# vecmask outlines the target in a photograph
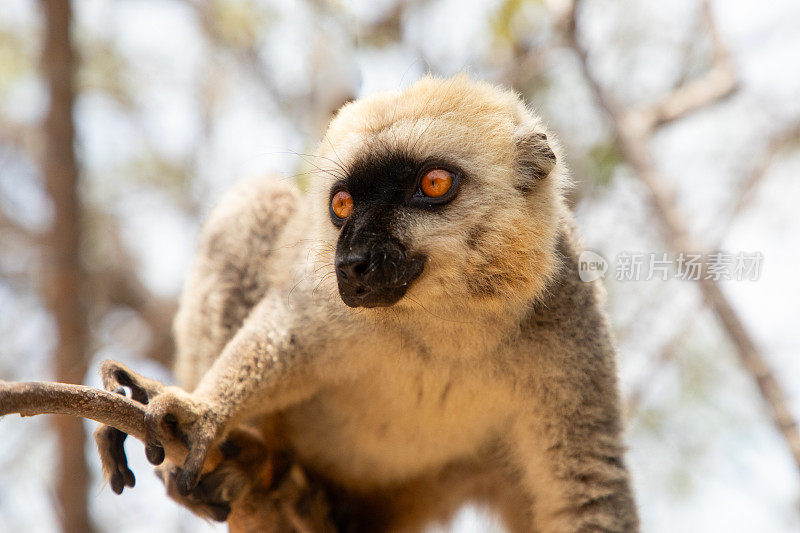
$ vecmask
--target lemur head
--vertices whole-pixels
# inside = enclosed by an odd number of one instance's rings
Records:
[[[424,78],[400,93],[379,94],[347,104],[338,112],[321,144],[315,164],[322,170],[314,184],[322,239],[333,253],[325,260],[334,267],[340,298],[350,307],[370,307],[451,304],[463,305],[467,300],[501,307],[512,301],[527,302],[539,295],[556,267],[555,242],[564,207],[561,190],[566,179],[553,139],[514,93],[460,76],[447,80]]]

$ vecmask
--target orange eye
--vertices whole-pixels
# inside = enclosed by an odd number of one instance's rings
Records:
[[[439,198],[446,194],[451,188],[453,184],[453,175],[448,171],[441,169],[434,169],[425,173],[420,184],[420,188],[425,195],[432,198]]]
[[[349,192],[342,190],[333,195],[331,206],[332,211],[338,218],[343,219],[347,218],[351,214],[353,207],[353,199]]]

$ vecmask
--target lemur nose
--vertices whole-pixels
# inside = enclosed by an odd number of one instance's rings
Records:
[[[351,283],[361,281],[368,269],[369,263],[369,258],[364,254],[360,254],[358,255],[351,255],[341,258],[336,261],[336,268],[341,278],[346,280]]]

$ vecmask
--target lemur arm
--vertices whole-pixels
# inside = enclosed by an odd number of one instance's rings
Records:
[[[277,294],[268,295],[255,306],[249,317],[225,347],[219,357],[191,394],[173,386],[150,400],[145,415],[146,439],[146,455],[151,462],[158,464],[163,461],[162,442],[174,437],[182,440],[190,450],[177,481],[178,489],[187,493],[195,486],[210,447],[238,422],[259,414],[272,412],[301,401],[317,392],[321,381],[320,376],[332,375],[321,368],[331,357],[323,342],[315,339],[326,339],[321,330],[325,324],[311,318],[311,311],[303,312],[288,304],[286,296]]]

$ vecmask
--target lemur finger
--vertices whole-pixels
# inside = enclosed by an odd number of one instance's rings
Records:
[[[101,460],[104,475],[108,481],[117,470],[116,462],[111,452],[111,447],[109,431],[114,428],[107,426],[99,426],[94,434],[95,440]]]
[[[145,444],[145,453],[146,457],[151,464],[155,465],[159,465],[164,461],[165,457],[165,452],[162,446],[156,441],[152,441]]]
[[[160,412],[154,412],[149,409],[145,413],[144,421],[145,427],[145,454],[148,460],[151,464],[158,465],[164,461],[165,453],[160,441],[161,427],[161,423],[162,417]]]
[[[212,518],[217,521],[222,522],[226,521],[231,511],[231,507],[230,504],[224,503],[217,504],[206,504],[205,508],[207,508]]]
[[[109,440],[111,457],[115,462],[117,470],[120,475],[125,486],[132,487],[135,485],[135,477],[128,466],[126,454],[124,448],[124,442],[127,438],[127,434],[115,428],[109,428]]]
[[[135,485],[135,477],[132,472],[128,467],[127,460],[124,450],[124,441],[127,436],[126,434],[110,426],[101,426],[95,432],[95,439],[98,447],[105,476],[115,493],[120,494],[123,490],[125,486],[132,487]]]
[[[163,447],[164,443],[173,439],[177,439],[189,446],[186,436],[197,417],[182,404],[180,399],[169,392],[165,392],[151,399],[145,412],[144,420],[145,430],[145,452],[148,459],[152,464],[158,465],[163,461],[165,456]]]
[[[225,486],[229,484],[229,476],[221,472],[217,472],[203,476],[195,489],[187,495],[181,494],[177,488],[177,477],[183,469],[174,466],[166,467],[162,465],[157,470],[166,487],[168,493],[172,498],[186,506],[198,515],[217,521],[226,521],[230,513],[232,500],[228,499],[225,495],[232,492]]]
[[[209,504],[220,503],[230,503],[236,499],[245,489],[247,482],[242,471],[230,466],[220,468],[207,474],[201,476],[197,485],[191,493],[191,496],[201,502]]]
[[[95,433],[95,439],[101,456],[101,460],[106,477],[115,493],[121,494],[125,486],[131,487],[135,486],[135,477],[128,467],[126,455],[124,449],[124,442],[127,435],[121,431],[109,426],[101,426]],[[101,374],[104,388],[119,395],[127,396],[125,390],[119,378],[119,372],[121,372],[121,365],[112,361],[105,361],[101,366]]]
[[[109,480],[109,483],[112,489],[115,494],[119,495],[123,492],[124,486],[124,482],[121,475],[119,471],[114,471]]]
[[[148,459],[151,463],[157,465],[163,462],[165,456],[163,447],[164,443],[176,438],[184,442],[188,447],[188,442],[186,442],[184,429],[188,429],[196,418],[188,412],[186,406],[182,404],[180,399],[170,392],[165,392],[150,399],[144,418],[145,432],[145,452]]]
[[[102,426],[95,431],[95,438],[101,457],[101,461],[107,477],[115,493],[120,494],[125,486],[133,487],[135,483],[135,477],[128,467],[124,447],[124,442],[127,435],[113,427],[107,426]],[[125,389],[115,380],[110,378],[108,371],[103,373],[104,388],[113,392],[125,396]]]
[[[123,387],[128,387],[131,391],[131,398],[136,401],[143,404],[147,404],[150,399],[159,394],[164,390],[164,385],[158,381],[143,377],[129,369],[124,365],[112,360],[106,360],[99,366],[105,390],[112,390],[116,392]]]
[[[199,438],[193,439],[186,459],[183,466],[175,479],[178,492],[182,495],[187,495],[196,487],[205,462],[208,451],[213,441],[213,437],[208,435],[204,435]]]

